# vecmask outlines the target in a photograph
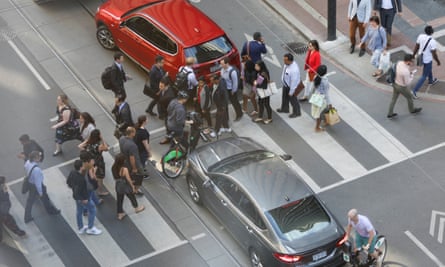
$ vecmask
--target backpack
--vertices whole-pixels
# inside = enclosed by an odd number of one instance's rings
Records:
[[[188,71],[183,67],[182,66],[176,76],[176,78],[174,83],[174,87],[175,87],[177,91],[186,91],[188,88],[188,76],[191,72],[192,71]]]
[[[78,109],[73,107],[70,107],[71,115],[70,121],[76,120],[80,119],[80,113]]]
[[[101,76],[101,80],[102,84],[105,89],[110,90],[112,89],[112,78],[113,66],[107,66],[103,72],[102,72]]]
[[[387,72],[386,77],[386,79],[387,83],[392,84],[395,82],[396,72],[396,67],[397,63],[392,63],[390,67]]]
[[[237,90],[242,90],[243,88],[243,79],[242,81],[240,71],[236,66],[232,66],[231,70],[229,72],[229,78],[231,81],[233,85],[232,74],[233,73],[231,72],[236,71],[237,76],[238,80],[238,85]]]

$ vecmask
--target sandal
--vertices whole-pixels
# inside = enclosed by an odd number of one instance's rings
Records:
[[[139,213],[143,211],[144,209],[145,211],[145,206],[141,205],[142,206],[138,206],[136,209],[135,207],[135,213]]]
[[[377,71],[375,71],[372,75],[373,77],[377,77],[382,75],[383,73],[383,71],[381,70]]]
[[[128,214],[124,213],[119,213],[117,217],[119,221],[120,220],[121,220]]]
[[[316,132],[321,132],[325,131],[325,129],[320,127],[316,128],[315,129]]]

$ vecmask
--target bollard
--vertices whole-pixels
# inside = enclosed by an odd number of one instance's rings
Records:
[[[328,0],[328,23],[327,21],[328,36],[327,40],[329,41],[333,41],[336,40],[336,0]]]

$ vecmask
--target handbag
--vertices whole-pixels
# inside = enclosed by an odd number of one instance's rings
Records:
[[[294,96],[298,96],[305,87],[304,84],[300,78],[300,81],[296,88],[294,92]]]
[[[36,165],[34,165],[31,169],[27,176],[23,178],[22,186],[21,190],[22,194],[26,194],[30,189],[33,184],[29,182],[29,179],[34,168],[38,166]]]
[[[272,92],[270,88],[269,87],[265,89],[263,88],[256,88],[257,94],[261,100],[262,99],[268,97],[272,95]]]
[[[125,179],[117,179],[116,182],[116,192],[120,194],[128,194],[133,192],[133,190],[132,188]]]
[[[272,94],[278,94],[278,90],[275,82],[270,82],[268,85],[268,89],[270,90]]]
[[[150,97],[151,98],[156,98],[157,96],[155,91],[150,87],[150,83],[149,80],[147,80],[144,85],[143,92],[143,94]]]
[[[331,108],[325,115],[325,120],[328,125],[334,125],[340,122],[341,121],[337,111],[335,108]]]
[[[312,94],[309,100],[309,104],[310,103],[318,107],[322,107],[324,103],[325,99],[325,96],[317,92],[316,92]]]
[[[429,38],[424,47],[421,53],[417,56],[416,61],[417,59],[416,64],[418,66],[423,66],[424,62],[423,64],[423,54],[431,39],[432,38]]]

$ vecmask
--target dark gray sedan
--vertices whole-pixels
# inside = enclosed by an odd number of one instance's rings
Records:
[[[269,151],[249,138],[227,138],[199,147],[189,155],[189,170],[187,174],[187,181],[190,194],[195,203],[204,204],[220,221],[239,243],[249,254],[252,266],[338,266],[344,264],[342,256],[345,239],[345,234],[344,230],[315,194],[305,183],[285,162],[281,157]]]

